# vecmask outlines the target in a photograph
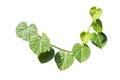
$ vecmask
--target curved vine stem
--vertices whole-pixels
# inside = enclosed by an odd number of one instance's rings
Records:
[[[88,33],[90,29],[92,24],[91,24],[88,29],[87,31]]]
[[[60,50],[67,52],[71,52],[72,51],[66,50],[64,49],[59,47],[52,44],[51,45],[50,43],[51,47],[53,47]],[[40,34],[39,37],[40,38],[41,38]]]
[[[66,52],[71,52],[71,51],[63,49],[57,46],[51,44],[51,47],[53,47]]]

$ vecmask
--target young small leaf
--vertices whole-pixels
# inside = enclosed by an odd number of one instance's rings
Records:
[[[41,38],[37,35],[33,36],[31,39],[29,43],[29,45],[33,52],[38,55],[45,52],[50,50],[50,41],[48,37],[47,37],[45,33],[43,33],[41,37]]]
[[[72,51],[75,57],[80,63],[83,62],[89,58],[90,54],[90,48],[85,44],[81,46],[79,43],[76,43],[73,47]]]
[[[102,9],[100,8],[97,9],[96,7],[92,7],[90,10],[90,14],[93,20],[99,19],[102,14]]]
[[[72,65],[74,61],[74,57],[71,52],[68,52],[66,55],[64,51],[60,51],[56,53],[58,54],[55,55],[55,61],[57,65],[60,70],[64,70],[68,68]]]
[[[38,58],[41,63],[45,63],[53,59],[53,58],[55,54],[54,48],[53,50],[51,47],[50,51],[45,51],[47,52],[41,53],[42,54],[38,55]]]
[[[26,41],[29,41],[31,37],[32,36],[37,34],[37,29],[35,25],[36,24],[30,24],[28,27],[26,22],[22,22],[18,24],[16,28],[16,33],[19,38],[21,38]]]
[[[97,20],[93,21],[92,25],[93,29],[97,32],[102,32],[102,23],[100,19],[95,19]]]
[[[96,35],[95,31],[93,34],[92,32],[91,38],[91,42],[96,46],[100,48],[102,48],[106,45],[107,41],[107,39],[106,35],[102,32],[97,33]]]
[[[80,37],[82,41],[84,44],[88,42],[90,40],[91,36],[90,32],[82,32],[80,35]]]

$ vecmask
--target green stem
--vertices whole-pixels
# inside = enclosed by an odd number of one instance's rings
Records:
[[[72,52],[70,51],[66,50],[56,46],[51,44],[51,47],[53,47],[66,52]]]
[[[90,29],[92,24],[91,24],[88,29],[87,31],[88,33]]]
[[[52,48],[53,47],[66,52],[71,52],[71,51],[63,49],[57,46],[50,44]],[[40,34],[39,37],[40,38],[41,38]]]

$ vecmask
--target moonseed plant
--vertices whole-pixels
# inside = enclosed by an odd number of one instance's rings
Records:
[[[88,28],[88,30],[80,33],[80,38],[82,42],[83,43],[76,43],[73,45],[72,50],[66,50],[56,46],[51,43],[49,38],[48,37],[45,33],[43,33],[40,35],[39,36],[38,31],[36,25],[34,24],[27,25],[26,21],[25,23],[24,21],[19,23],[16,28],[16,33],[19,38],[23,38],[21,39],[29,42],[29,46],[32,51],[37,55],[38,59],[41,63],[45,63],[53,59],[53,57],[55,61],[57,65],[57,66],[60,70],[64,70],[68,68],[73,64],[74,60],[74,58],[79,62],[81,63],[85,61],[89,58],[90,54],[90,49],[88,45],[86,44],[90,41],[96,46],[101,49],[106,45],[107,40],[107,36],[103,32],[103,28],[102,23],[100,19],[100,17],[102,14],[102,9],[94,6],[94,7],[91,8],[89,12],[92,19],[92,22]],[[93,32],[90,32],[91,27],[93,30]],[[55,48],[59,50],[56,52],[55,52]]]

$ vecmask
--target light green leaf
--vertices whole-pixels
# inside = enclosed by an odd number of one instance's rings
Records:
[[[99,19],[102,14],[102,9],[100,8],[97,9],[96,7],[92,7],[90,10],[90,14],[93,20]]]
[[[60,70],[64,70],[68,68],[72,65],[74,61],[74,57],[71,52],[68,52],[66,55],[64,51],[60,51],[56,53],[58,54],[55,55],[55,61],[57,65]]]
[[[100,48],[102,48],[106,45],[107,41],[107,39],[106,35],[102,32],[97,33],[96,35],[95,31],[93,34],[92,32],[91,38],[91,42],[96,46]]]
[[[33,52],[38,55],[45,52],[50,50],[50,41],[48,37],[47,37],[45,33],[43,33],[41,37],[40,39],[40,37],[36,35],[32,37],[29,43],[29,45]]]
[[[38,57],[38,58],[41,63],[45,63],[53,59],[53,58],[55,54],[54,48],[53,50],[51,47],[50,51],[45,51],[47,52],[41,53]]]
[[[23,39],[24,40],[29,41],[31,37],[32,36],[37,34],[37,29],[35,25],[36,24],[30,24],[28,27],[26,22],[22,22],[18,24],[16,28],[16,33],[18,37]]]
[[[80,37],[82,41],[84,44],[88,42],[90,40],[91,36],[90,32],[82,32],[80,35]]]
[[[80,63],[83,62],[89,58],[90,54],[90,48],[85,44],[81,46],[79,43],[76,43],[73,47],[72,51],[75,57]]]
[[[97,20],[93,21],[92,25],[93,29],[97,32],[102,32],[102,23],[100,19],[95,19]]]

